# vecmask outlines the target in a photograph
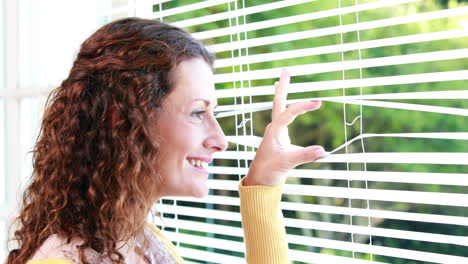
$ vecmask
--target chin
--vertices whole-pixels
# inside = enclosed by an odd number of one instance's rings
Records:
[[[202,198],[206,197],[209,193],[209,188],[204,184],[203,188],[198,188],[195,190],[194,191],[190,196],[191,196],[195,198]]]

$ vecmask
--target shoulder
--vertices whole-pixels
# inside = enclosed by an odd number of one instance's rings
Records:
[[[172,246],[172,243],[164,234],[159,228],[154,225],[147,222],[146,225],[153,235],[155,235],[158,239],[163,241],[166,245],[171,244]]]
[[[78,256],[77,246],[81,243],[77,240],[73,240],[69,243],[67,243],[66,239],[62,238],[57,235],[52,235],[47,239],[35,253],[27,264],[73,264],[73,256]]]
[[[148,222],[146,222],[146,226],[150,229],[148,230],[151,230],[153,234],[158,235],[160,235],[161,231],[159,228],[152,224]]]
[[[175,249],[170,239],[167,238],[164,234],[164,232],[154,225],[149,223],[146,223],[147,226],[152,233],[153,234],[161,241],[165,244],[165,245],[171,252],[175,250]]]

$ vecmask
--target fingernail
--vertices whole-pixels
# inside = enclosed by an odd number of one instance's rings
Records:
[[[326,152],[325,151],[325,155],[321,156],[322,157],[317,158],[317,160],[326,158],[330,156],[330,154]]]
[[[319,101],[310,101],[307,106],[307,110],[312,110],[318,108],[317,106],[318,102]]]
[[[290,75],[289,71],[285,68],[282,68],[282,72],[281,75],[285,75],[290,76]]]
[[[318,104],[320,107],[322,102],[321,100],[313,100],[309,102],[312,102],[310,103]]]
[[[325,155],[326,153],[323,147],[319,147],[321,148],[316,149],[314,152],[316,156],[320,157]]]

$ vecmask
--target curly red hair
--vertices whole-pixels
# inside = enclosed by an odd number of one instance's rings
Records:
[[[14,235],[20,247],[9,252],[7,264],[24,264],[50,235],[57,234],[67,239],[80,238],[83,242],[78,248],[81,262],[87,263],[82,249],[90,248],[105,255],[114,263],[124,263],[124,257],[117,249],[117,242],[127,240],[142,232],[146,217],[155,199],[158,188],[157,160],[158,156],[158,141],[154,131],[154,121],[163,100],[171,91],[174,81],[173,70],[181,61],[196,57],[203,58],[209,65],[213,65],[213,57],[200,42],[194,39],[185,31],[158,21],[133,18],[127,18],[105,25],[83,43],[68,77],[49,97],[37,142],[33,151],[33,170],[32,182],[24,193],[23,204],[17,221],[19,226]]]

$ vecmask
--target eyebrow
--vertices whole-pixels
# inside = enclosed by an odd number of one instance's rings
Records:
[[[194,101],[200,101],[204,102],[206,107],[212,104],[211,103],[209,100],[208,100],[200,98],[196,98],[198,99],[194,99]],[[212,108],[215,109],[217,109],[215,108],[219,105],[216,105]]]

